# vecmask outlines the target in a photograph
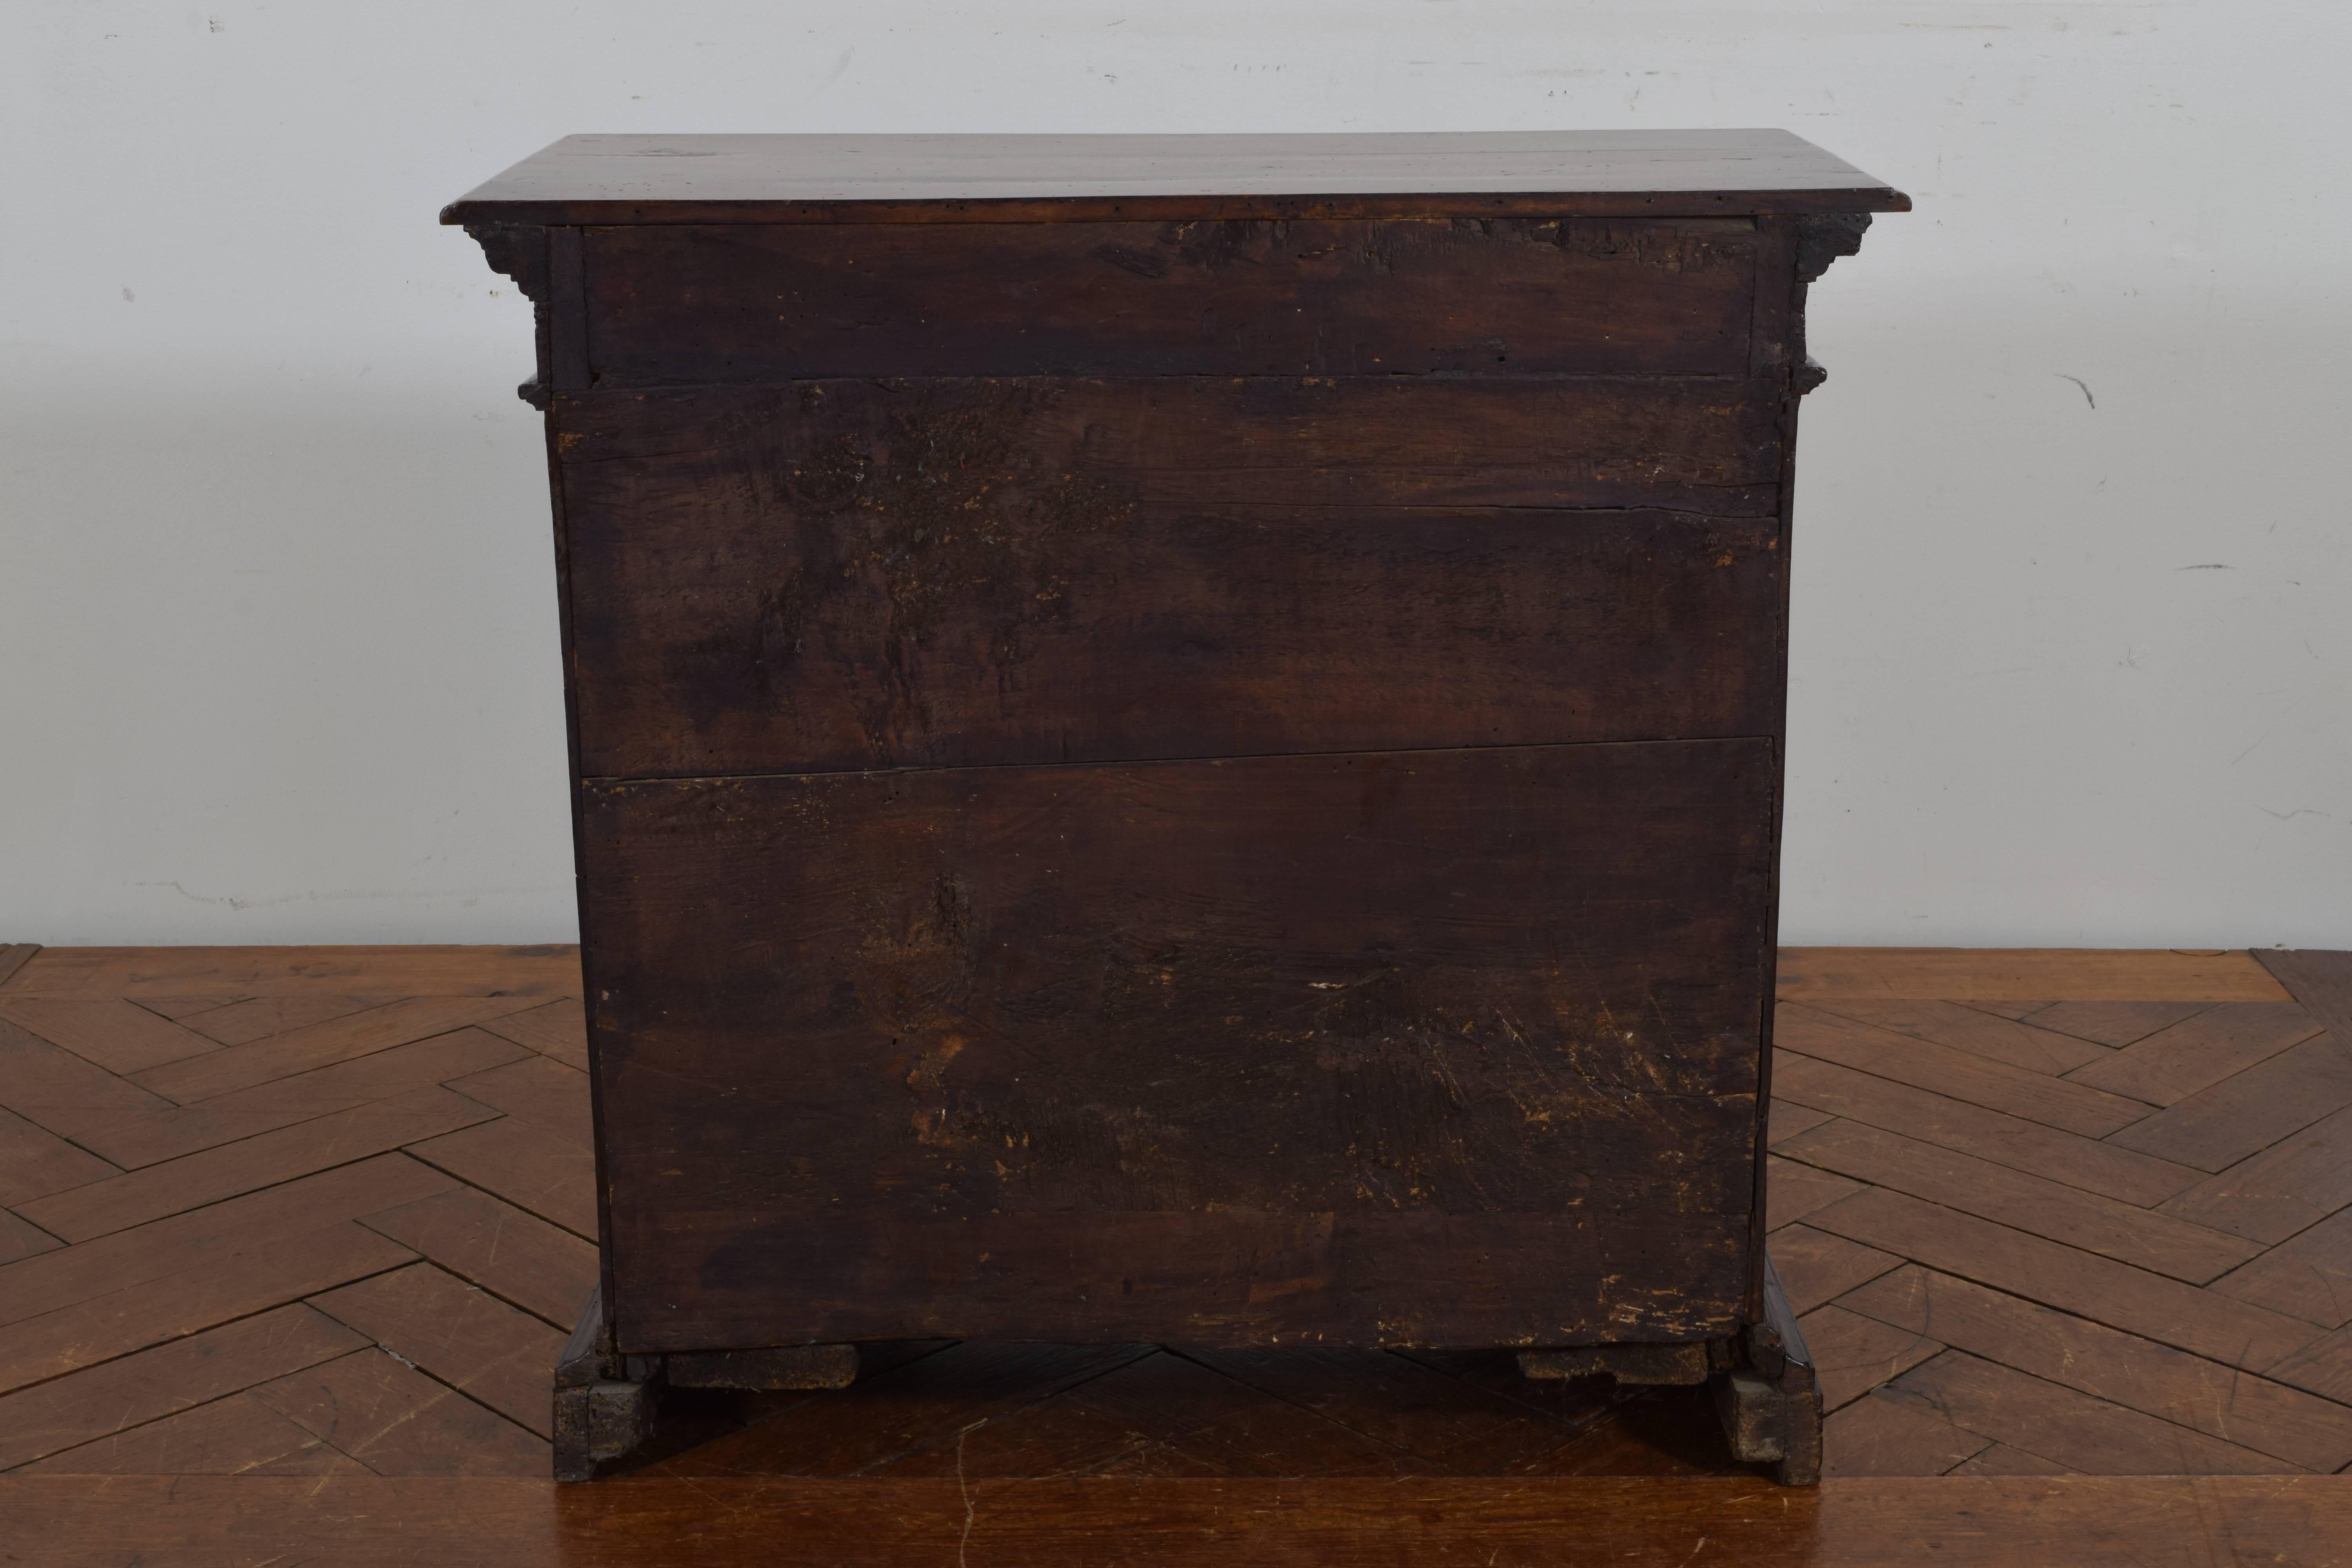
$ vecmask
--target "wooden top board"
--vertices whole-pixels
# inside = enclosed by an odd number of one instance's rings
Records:
[[[552,143],[446,207],[443,223],[615,224],[680,222],[1013,221],[1538,216],[1689,216],[1909,210],[1909,197],[1797,136],[1779,129],[1304,134],[905,135],[901,134],[575,135]]]

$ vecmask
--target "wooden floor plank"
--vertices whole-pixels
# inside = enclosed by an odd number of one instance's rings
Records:
[[[1780,951],[1777,994],[1787,1000],[1973,998],[1985,1000],[2222,1002],[2285,1000],[2287,994],[2249,953],[2242,951],[2213,955],[2161,950],[1819,948],[1784,948]]]
[[[6,1469],[112,1436],[364,1347],[366,1340],[308,1306],[295,1303],[236,1321],[0,1397],[0,1469]]]
[[[2018,1068],[2050,1076],[2059,1076],[2106,1057],[2108,1050],[2079,1037],[2000,1016],[1954,1002],[1840,1000],[1817,1004],[1816,1008],[1886,1030],[1973,1054]]]
[[[1884,1277],[1843,1299],[1842,1307],[1905,1332],[1933,1333],[1962,1351],[2230,1443],[2325,1473],[2352,1463],[2352,1410],[2239,1370],[1956,1278],[1913,1266]]]
[[[1877,1389],[1829,1415],[1823,1427],[1823,1476],[1832,1478],[1942,1475],[1991,1446],[1990,1439],[1961,1427],[1930,1401],[1897,1385]]]
[[[1799,1323],[1811,1355],[1824,1410],[1835,1410],[1936,1355],[1946,1346],[1925,1334],[1830,1304],[1803,1316]]]
[[[552,1466],[548,1442],[373,1346],[255,1387],[249,1396],[383,1476],[548,1476]]]
[[[134,1004],[166,1019],[180,1022],[200,1014],[216,1010],[242,998],[214,996],[182,997],[142,995]]]
[[[1892,1388],[1918,1395],[1958,1426],[2052,1459],[2083,1473],[2113,1475],[2303,1473],[2300,1468],[1958,1351],[1951,1351],[1905,1374]]]
[[[82,1242],[260,1189],[387,1153],[405,1143],[457,1129],[490,1117],[487,1108],[433,1085],[421,1089],[113,1176],[23,1205],[28,1215],[70,1241]]]
[[[400,1001],[400,994],[323,994],[249,997],[211,1007],[186,1019],[186,1026],[222,1046],[242,1046],[260,1039]],[[142,1000],[141,1005],[154,1006],[153,1001]]]
[[[2035,1027],[2072,1035],[2116,1050],[2215,1005],[2208,1002],[2060,1002],[2032,1015]]]
[[[1859,1190],[1861,1184],[1815,1166],[1769,1155],[1767,1159],[1767,1230],[1776,1230]]]
[[[499,1037],[470,1028],[383,1051],[368,1057],[306,1072],[131,1123],[108,1127],[85,1135],[93,1149],[127,1168],[144,1166],[406,1094],[451,1078],[467,1076],[517,1058],[521,1048]]]
[[[429,1264],[421,1263],[314,1297],[310,1304],[441,1382],[462,1392],[543,1438],[551,1436],[551,1389],[554,1365],[567,1335]]]
[[[2185,1098],[2112,1136],[2114,1143],[2210,1173],[2218,1173],[2352,1103],[2352,1039],[2324,1033]]]
[[[545,1056],[534,1055],[499,1068],[450,1081],[448,1088],[582,1147],[593,1147],[593,1124],[589,1080],[585,1073]]]
[[[0,1267],[60,1248],[66,1244],[62,1240],[10,1210],[0,1209]],[[0,1311],[5,1311],[5,1287],[0,1287]]]
[[[1629,1476],[1679,1477],[1753,1474],[1731,1456],[1714,1411],[1711,1392],[1704,1387],[1660,1387],[1641,1390],[1580,1430],[1562,1446],[1510,1461],[1497,1474],[1517,1478]]]
[[[473,1185],[593,1241],[598,1236],[595,1162],[591,1150],[529,1123],[503,1118],[414,1144],[408,1152]]]
[[[2299,1003],[2327,1028],[2352,1038],[2352,952],[2323,950],[2264,950],[2254,955]]]
[[[1980,998],[1959,999],[1957,1004],[2015,1021],[2020,1021],[2055,1005],[2047,1001],[1990,1000]]]
[[[218,1049],[214,1041],[122,999],[78,999],[29,996],[0,999],[0,1017],[118,1076]]]
[[[462,1187],[436,1196],[399,1205],[364,1217],[362,1224],[568,1333],[598,1276],[595,1247],[556,1226],[482,1193]]]
[[[376,1233],[346,1222],[317,1231],[299,1245],[231,1256],[179,1273],[0,1328],[0,1392],[22,1388],[258,1312],[413,1261],[415,1255]]]
[[[247,1394],[238,1394],[57,1455],[24,1468],[26,1475],[325,1475],[362,1468],[308,1431]]]
[[[1773,1081],[1774,1095],[1851,1121],[1880,1128],[2145,1207],[2160,1204],[2203,1180],[2199,1171],[1828,1063],[1792,1053],[1775,1057]]]
[[[1776,1055],[1796,1053],[2089,1138],[2101,1138],[2148,1114],[2145,1105],[2124,1097],[1874,1026],[1822,1011],[1783,1004],[1776,1009],[1774,1033]]]
[[[2092,1086],[2158,1106],[2169,1106],[2320,1033],[2318,1024],[2294,1002],[2224,1004],[2145,1038],[2068,1076],[2067,1082]]]
[[[1801,1316],[1902,1263],[1902,1258],[1800,1223],[1773,1232],[1769,1239],[1769,1248],[1792,1310]]]
[[[1052,1399],[1055,1394],[1157,1352],[1146,1345],[1080,1347],[1034,1343],[967,1342],[908,1363],[842,1393],[812,1396],[772,1418],[650,1468],[648,1474],[702,1477],[735,1475],[849,1477],[867,1473],[899,1458],[940,1446],[1000,1415]]]
[[[490,1020],[483,1026],[533,1050],[583,1072],[589,1069],[584,1007],[575,995]]]
[[[2179,1194],[2162,1206],[2167,1214],[2268,1244],[2279,1243],[2352,1204],[2352,1108],[2337,1111]]]
[[[1996,1443],[1948,1473],[1953,1476],[2045,1476],[2079,1474],[2060,1463]]]
[[[560,1491],[543,1480],[325,1478],[37,1478],[0,1480],[0,1500],[21,1539],[40,1545],[46,1568],[121,1568],[131,1562],[201,1568],[268,1562],[334,1563],[337,1568],[726,1568],[758,1563],[822,1562],[835,1568],[953,1563],[960,1568],[1052,1568],[1140,1562],[1187,1568],[1522,1568],[1582,1561],[1624,1568],[1702,1568],[1709,1559],[1755,1568],[1886,1568],[1887,1563],[1935,1563],[1945,1568],[2019,1568],[2020,1564],[2130,1563],[2136,1568],[2242,1568],[2251,1563],[2343,1564],[2352,1531],[2352,1492],[2333,1478],[2019,1478],[1853,1479],[1792,1495],[1757,1477],[1491,1481],[1453,1479],[1009,1480],[970,1485],[950,1478],[916,1481],[629,1480]]]
[[[171,1102],[11,1024],[0,1020],[0,1106],[54,1134],[79,1142],[96,1131],[119,1123],[158,1116],[173,1110]]]
[[[1776,1098],[1769,1110],[1767,1135],[1768,1147],[1776,1147],[1782,1142],[1832,1119],[1832,1113]]]
[[[24,1320],[260,1247],[293,1243],[320,1228],[456,1187],[455,1179],[395,1152],[358,1163],[87,1241],[0,1268],[0,1324]]]
[[[1257,1476],[1280,1472],[1304,1478],[1401,1475],[1413,1460],[1393,1447],[1283,1401],[1266,1399],[1190,1429],[1166,1441],[1144,1445],[1096,1471],[1097,1475]]]
[[[1888,1190],[1872,1188],[1814,1215],[1810,1225],[1952,1274],[2246,1370],[2260,1372],[2311,1342],[2319,1331],[2311,1324],[2221,1297],[2184,1283]]]
[[[139,997],[150,994],[184,998],[210,994],[242,997],[358,991],[399,995],[579,995],[581,986],[576,946],[420,946],[367,945],[335,947],[45,947],[5,985],[9,994]]]
[[[526,1005],[512,997],[418,996],[338,1017],[141,1073],[134,1079],[142,1087],[184,1106],[251,1089],[478,1025]]]
[[[2214,1288],[2220,1293],[2331,1328],[2352,1321],[2352,1208],[2347,1208],[2269,1250],[2218,1282]]]
[[[2269,1375],[2274,1380],[2352,1407],[2352,1326],[2347,1326],[2320,1339],[2273,1367]]]
[[[13,1205],[117,1174],[118,1167],[5,1110],[0,1110],[0,1205]]]
[[[2204,1285],[2259,1255],[2261,1247],[2247,1240],[1875,1128],[1840,1120],[1787,1143],[1784,1157],[1833,1172],[1860,1184],[1888,1188],[2191,1283]]]
[[[1556,1448],[1570,1433],[1562,1425],[1515,1401],[1506,1400],[1408,1359],[1370,1349],[1304,1349],[1296,1351],[1191,1349],[1185,1355],[1234,1380],[1427,1461],[1448,1474],[1482,1474],[1498,1471],[1514,1460]]]

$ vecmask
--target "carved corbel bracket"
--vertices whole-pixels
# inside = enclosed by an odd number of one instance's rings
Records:
[[[1873,221],[1868,213],[1834,213],[1802,216],[1797,220],[1796,269],[1800,285],[1807,285],[1820,278],[1835,259],[1857,253],[1863,236]]]
[[[512,280],[534,307],[537,371],[532,379],[518,385],[517,395],[536,409],[545,411],[551,403],[551,356],[550,269],[547,229],[538,226],[485,223],[466,225],[466,230],[482,247],[491,268]]]

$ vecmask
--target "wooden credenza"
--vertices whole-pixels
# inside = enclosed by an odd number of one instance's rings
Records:
[[[534,301],[554,502],[597,1121],[604,1278],[559,1377],[559,1471],[580,1478],[625,1461],[669,1385],[814,1386],[846,1381],[860,1341],[971,1336],[1274,1346],[1517,1347],[1529,1373],[1717,1382],[1736,1444],[1804,1480],[1819,1449],[1809,1370],[1771,1289],[1759,1196],[1775,918],[1791,470],[1807,285],[1902,195],[1781,132],[1261,137],[570,137],[448,208]]]

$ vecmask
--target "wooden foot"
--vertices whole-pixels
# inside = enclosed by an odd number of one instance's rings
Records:
[[[1814,1366],[1768,1253],[1765,1259],[1764,1321],[1748,1331],[1747,1365],[1722,1373],[1715,1386],[1717,1406],[1735,1456],[1748,1462],[1776,1462],[1782,1485],[1811,1486],[1819,1482],[1822,1464],[1822,1411]]]
[[[843,1388],[854,1381],[859,1366],[856,1345],[824,1344],[641,1356],[619,1354],[614,1347],[598,1289],[593,1289],[554,1371],[553,1476],[560,1482],[583,1482],[625,1468],[654,1444],[664,1392],[671,1388],[751,1391]]]

